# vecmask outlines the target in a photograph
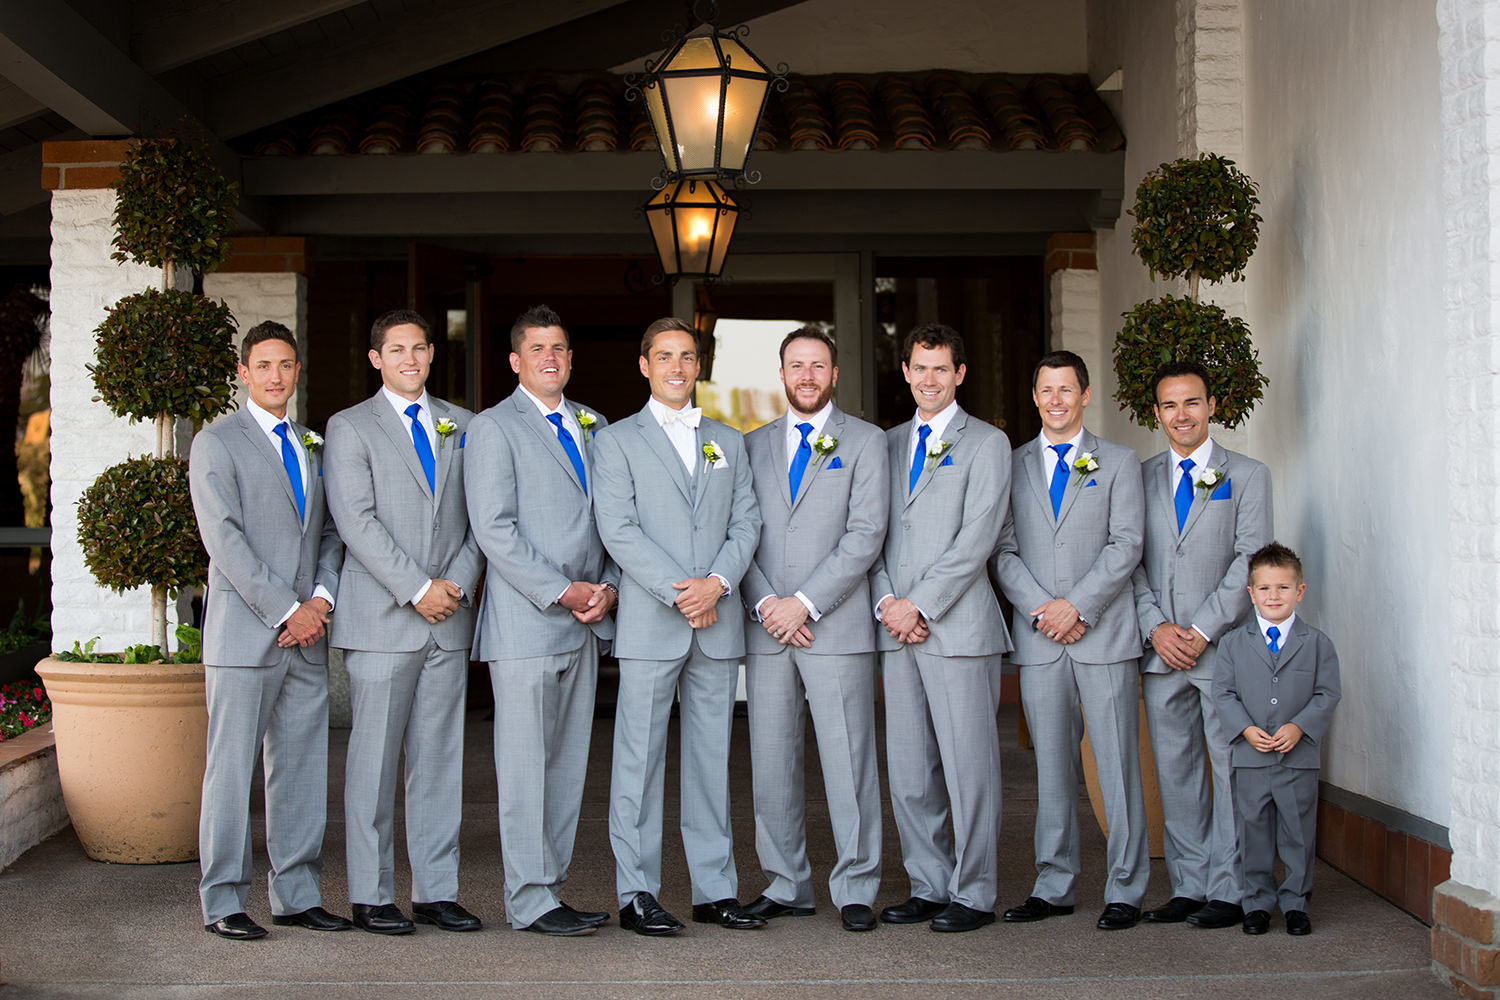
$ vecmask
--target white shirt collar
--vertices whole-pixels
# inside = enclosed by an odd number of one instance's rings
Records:
[[[282,423],[291,423],[286,417],[279,418],[257,404],[252,400],[247,398],[245,404],[246,408],[261,429],[269,436],[275,436],[275,428]],[[295,440],[299,437],[289,431],[289,435]]]
[[[1051,475],[1059,456],[1054,449],[1053,444],[1044,432],[1039,433],[1038,439],[1043,467],[1044,479],[1050,480]],[[1085,428],[1081,427],[1076,435],[1067,442],[1071,446],[1065,454],[1066,460],[1070,463],[1077,461],[1082,451],[1081,444],[1086,432]]]
[[[1256,618],[1263,639],[1269,646],[1269,637],[1266,631],[1274,625],[1279,630],[1278,649],[1284,647],[1285,642],[1290,635],[1293,626],[1296,620],[1296,615],[1294,611],[1285,620],[1275,623],[1266,620],[1257,613]]]
[[[425,424],[430,425],[433,421],[430,401],[425,389],[416,401],[408,400],[390,391],[386,386],[382,385],[381,391],[390,405],[403,419],[407,419],[406,409],[414,402],[420,404],[419,418]]]
[[[942,439],[944,433],[956,415],[959,407],[955,399],[925,424],[931,428],[928,440],[929,447],[935,441]],[[912,423],[911,443],[914,448],[923,422],[919,410],[914,416]]]
[[[800,418],[789,409],[786,415],[786,430],[789,442],[795,444],[800,442],[801,434],[796,425],[804,421],[813,425],[809,437],[809,441],[816,439],[823,431],[831,414],[834,404],[830,401],[816,413],[809,418]]]
[[[1214,447],[1211,437],[1206,439],[1197,449],[1187,456],[1182,456],[1169,446],[1168,451],[1169,462],[1168,467],[1169,481],[1174,489],[1181,474],[1181,462],[1185,457],[1193,462],[1192,471],[1195,481],[1206,470],[1210,468]]]
[[[682,412],[669,407],[651,395],[648,399],[648,406],[653,416],[659,425],[665,426],[666,414],[671,413]],[[692,409],[690,407],[683,407],[682,410]]]
[[[568,413],[565,406],[566,398],[561,396],[557,407],[548,407],[547,404],[529,390],[522,384],[518,383],[518,387],[537,407],[544,417],[553,413],[560,413],[567,417]]]

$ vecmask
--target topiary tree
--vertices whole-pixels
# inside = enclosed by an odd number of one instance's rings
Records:
[[[1181,277],[1188,281],[1188,296],[1146,301],[1124,314],[1125,322],[1115,339],[1114,367],[1117,378],[1115,398],[1137,423],[1154,430],[1157,426],[1151,382],[1157,368],[1168,361],[1197,361],[1209,370],[1218,404],[1213,420],[1230,429],[1240,424],[1262,397],[1268,379],[1261,373],[1247,324],[1216,305],[1199,302],[1200,281],[1243,280],[1243,271],[1258,242],[1257,186],[1228,159],[1211,153],[1162,164],[1140,181],[1131,213],[1137,220],[1131,234],[1133,248],[1154,277]]]
[[[118,300],[97,329],[96,363],[88,366],[100,399],[117,415],[133,422],[148,419],[156,423],[156,454],[129,460],[105,470],[79,501],[80,541],[88,567],[100,584],[119,592],[150,585],[153,605],[153,643],[167,656],[167,592],[201,584],[207,577],[207,555],[202,547],[188,487],[187,460],[176,456],[174,426],[178,417],[193,420],[194,427],[232,408],[236,359],[233,346],[234,318],[226,306],[173,287],[178,266],[201,272],[217,266],[227,253],[226,234],[236,202],[235,186],[220,175],[203,145],[177,138],[140,140],[127,155],[117,184],[115,259],[130,259],[163,269],[163,289],[150,289]]]

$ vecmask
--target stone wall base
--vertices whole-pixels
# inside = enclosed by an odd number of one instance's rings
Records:
[[[0,871],[11,864],[29,849],[68,825],[69,819],[63,800],[58,773],[56,752],[51,731],[33,731],[0,743]]]
[[[1500,1000],[1500,898],[1449,879],[1436,887],[1433,898],[1434,920],[1431,933],[1433,972],[1462,996],[1476,1000]]]

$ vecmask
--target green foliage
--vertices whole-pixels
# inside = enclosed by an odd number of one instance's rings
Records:
[[[85,491],[78,505],[79,537],[87,566],[101,585],[120,592],[144,585],[157,585],[176,590],[201,584],[207,576],[207,555],[201,543],[189,491],[186,459],[141,457],[108,468]]]
[[[1243,280],[1243,270],[1258,242],[1257,185],[1228,159],[1214,154],[1205,154],[1195,159],[1183,159],[1163,164],[1143,178],[1137,190],[1135,206],[1130,212],[1137,220],[1131,234],[1134,250],[1154,276],[1186,277],[1193,273],[1213,283],[1228,275],[1234,281]]]
[[[75,641],[71,651],[64,651],[53,654],[56,660],[67,662],[107,663],[120,664],[144,664],[169,662],[181,664],[201,662],[202,657],[200,629],[181,624],[174,630],[179,643],[179,652],[169,658],[161,648],[151,644],[140,644],[128,647],[124,653],[108,653],[95,651],[100,637],[94,637],[84,644]]]
[[[1158,367],[1169,361],[1197,361],[1208,369],[1218,403],[1213,421],[1231,429],[1239,425],[1262,397],[1269,380],[1261,373],[1246,323],[1217,306],[1168,295],[1163,299],[1144,302],[1125,314],[1125,324],[1115,338],[1114,367],[1118,383],[1114,397],[1137,423],[1154,430],[1157,426],[1151,382]]]
[[[135,421],[169,414],[203,422],[234,407],[234,378],[237,368],[232,333],[237,323],[229,309],[221,303],[186,291],[149,289],[116,301],[97,330],[96,363],[87,366],[100,397],[116,415]]]
[[[49,639],[51,635],[50,617],[40,613],[27,617],[25,600],[20,600],[15,613],[7,629],[0,633],[0,653],[6,653]]]
[[[227,257],[229,246],[225,238],[238,204],[237,185],[225,179],[203,143],[181,138],[142,139],[131,149],[121,167],[121,178],[114,184],[117,194],[113,259],[120,261],[129,259],[159,268],[170,262],[202,274],[215,268]]]

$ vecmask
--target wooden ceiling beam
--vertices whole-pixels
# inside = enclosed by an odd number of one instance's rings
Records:
[[[243,0],[157,0],[152,3],[136,3],[131,43],[133,53],[139,65],[148,73],[154,75],[368,1],[364,0],[259,0],[251,4]]]

